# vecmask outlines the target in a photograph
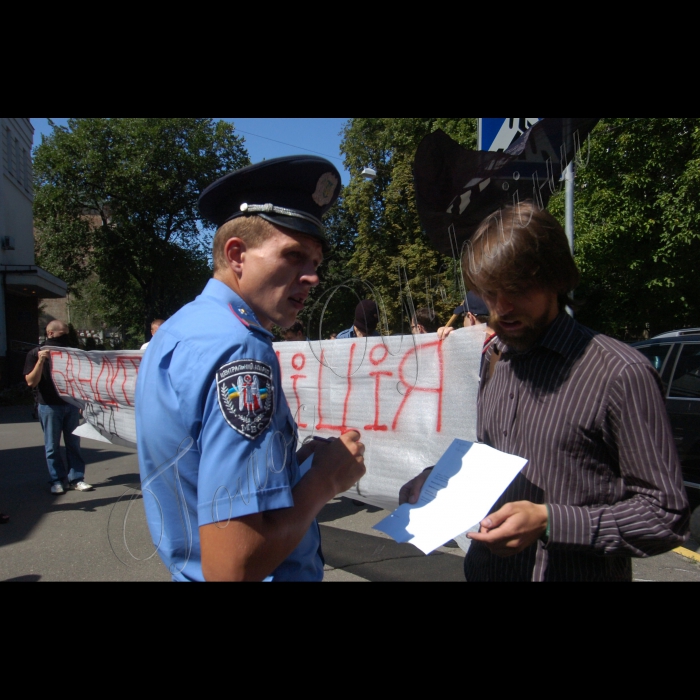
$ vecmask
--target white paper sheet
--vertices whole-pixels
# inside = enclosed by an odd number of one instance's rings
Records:
[[[85,422],[74,430],[72,434],[79,437],[107,443],[111,444],[109,440],[100,433],[89,423]]]
[[[486,516],[493,505],[526,463],[525,459],[498,451],[486,445],[455,439],[437,463],[425,483],[416,505],[404,504],[373,527],[386,533],[398,542],[410,542],[427,554],[476,525]]]

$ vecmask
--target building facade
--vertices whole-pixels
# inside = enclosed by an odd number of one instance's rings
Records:
[[[0,182],[0,389],[21,381],[26,351],[39,342],[38,304],[40,299],[65,297],[68,288],[63,281],[35,265],[33,222],[33,180],[31,155],[34,130],[28,118],[0,118],[1,175]]]

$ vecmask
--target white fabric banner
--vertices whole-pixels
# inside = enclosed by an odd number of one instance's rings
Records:
[[[136,380],[143,351],[82,351],[69,348],[51,347],[51,372],[53,381],[61,398],[81,408],[86,421],[111,443],[132,447],[136,447],[136,437],[134,403]]]
[[[355,488],[343,495],[391,510],[397,507],[400,487],[426,467],[435,464],[455,438],[476,441],[476,406],[481,355],[485,334],[485,325],[454,331],[445,341],[438,341],[436,334],[376,337],[322,341],[280,343],[275,345],[280,363],[284,392],[298,426],[300,440],[310,435],[325,437],[338,436],[346,429],[357,428],[366,447],[365,460],[367,472]]]
[[[274,343],[281,371],[283,389],[298,426],[300,442],[309,436],[337,437],[350,428],[360,431],[365,447],[366,474],[356,487],[344,495],[390,510],[397,508],[399,488],[426,467],[436,463],[455,438],[476,441],[476,405],[481,355],[485,329],[484,325],[455,331],[444,343],[437,340],[436,334]],[[61,397],[82,408],[89,424],[112,443],[136,447],[134,396],[141,351],[88,352],[54,347],[52,351],[52,377]]]

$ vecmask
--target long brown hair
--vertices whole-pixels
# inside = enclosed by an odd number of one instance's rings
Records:
[[[465,245],[462,256],[462,266],[464,275],[469,287],[480,295],[498,290],[513,293],[521,292],[533,287],[545,288],[557,292],[560,308],[569,303],[567,294],[577,286],[580,276],[570,250],[568,240],[561,226],[549,212],[542,210],[530,199],[521,203],[505,207],[488,216],[481,224],[473,236]]]

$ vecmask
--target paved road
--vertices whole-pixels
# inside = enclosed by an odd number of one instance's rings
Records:
[[[11,523],[0,527],[0,580],[31,581],[168,581],[170,576],[153,550],[146,526],[138,488],[139,479],[135,450],[88,440],[82,442],[87,468],[86,479],[95,486],[95,491],[83,493],[72,491],[60,496],[50,495],[45,464],[42,432],[38,421],[32,421],[28,407],[0,408],[0,510],[11,515]],[[355,505],[349,499],[339,498],[329,503],[320,514],[324,553],[327,561],[325,581],[463,581],[462,566],[463,552],[452,542],[427,557],[410,544],[399,544],[371,527],[387,513],[377,508]],[[642,581],[700,581],[700,563],[674,552],[634,562],[634,579]],[[700,546],[690,542],[686,547],[700,552]]]

